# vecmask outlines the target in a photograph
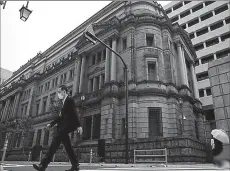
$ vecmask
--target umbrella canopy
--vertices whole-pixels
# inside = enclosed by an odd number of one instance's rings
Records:
[[[214,138],[220,141],[225,144],[228,144],[229,142],[229,138],[227,134],[224,130],[220,129],[215,129],[213,130],[212,130],[211,134],[212,134]]]

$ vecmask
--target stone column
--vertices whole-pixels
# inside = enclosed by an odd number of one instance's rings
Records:
[[[79,85],[80,79],[81,65],[81,60],[78,59],[75,64],[75,68],[74,81],[73,90],[73,94],[80,92],[79,91]]]
[[[96,81],[96,77],[94,77],[93,80],[93,92],[96,91],[96,85],[97,87],[96,83],[97,79]]]
[[[195,98],[197,98],[198,100],[199,96],[197,84],[197,81],[195,72],[195,68],[192,62],[190,65],[190,69],[192,77],[193,86],[193,90]]]
[[[5,107],[3,111],[3,115],[2,116],[1,121],[5,121],[4,120],[7,114],[10,102],[10,99],[7,99]]]
[[[81,69],[80,78],[79,88],[79,92],[82,93],[83,91],[84,81],[83,83],[84,79],[84,76],[86,64],[86,56],[83,56],[82,59]]]
[[[16,115],[17,110],[18,108],[20,97],[20,91],[16,96],[15,102],[13,110],[12,114],[13,112],[13,117],[17,116]]]
[[[117,58],[116,53],[115,55],[112,51],[111,64],[111,81],[116,81],[116,71],[117,73],[116,68],[116,60]],[[116,37],[114,37],[112,43],[112,48],[115,52],[117,48],[117,44]]]
[[[99,91],[101,88],[103,83],[102,80],[103,82],[102,77],[102,73],[99,78]]]
[[[109,49],[107,47],[106,49],[106,53],[105,68],[105,83],[108,83],[110,80],[110,54],[111,54]],[[107,41],[107,44],[109,44],[109,41]]]
[[[187,71],[185,60],[184,51],[182,47],[181,43],[177,43],[178,53],[179,63],[180,71],[181,81],[181,85],[184,85],[189,86],[188,82]]]

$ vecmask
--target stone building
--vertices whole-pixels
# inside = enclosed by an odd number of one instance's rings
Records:
[[[92,23],[97,36],[106,43],[114,50],[120,54],[128,66],[129,96],[128,102],[130,158],[132,162],[132,149],[168,148],[169,161],[205,161],[205,139],[201,103],[198,99],[198,94],[194,68],[195,52],[187,33],[177,24],[172,25],[161,5],[154,1],[113,1],[44,52],[39,54],[14,73],[1,93],[1,121],[14,117],[32,116],[35,121],[35,131],[31,133],[29,146],[40,144],[44,146],[49,146],[54,132],[44,131],[43,127],[55,117],[49,112],[49,106],[56,97],[56,91],[59,85],[66,84],[69,88],[70,94],[75,100],[76,104],[82,112],[81,116],[83,125],[84,134],[81,138],[74,132],[70,136],[75,146],[77,140],[81,139],[75,149],[79,149],[82,155],[89,154],[90,148],[97,149],[98,139],[106,139],[106,162],[124,162],[125,150],[124,140],[125,136],[125,107],[123,66],[120,60],[111,52],[100,44],[93,45],[85,40],[82,33],[87,26]],[[16,147],[20,147],[20,141],[11,143],[12,155]]]
[[[230,137],[230,53],[228,56],[211,62],[209,64],[208,72],[211,84],[213,100],[214,104],[214,109],[216,121],[216,128],[225,130],[228,134]]]

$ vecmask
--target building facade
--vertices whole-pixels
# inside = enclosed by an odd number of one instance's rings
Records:
[[[3,68],[0,68],[1,69],[0,74],[0,86],[8,79],[12,76],[13,72],[10,71]]]
[[[196,54],[188,35],[178,24],[172,25],[161,5],[153,1],[114,1],[101,10],[44,52],[39,54],[18,70],[9,81],[1,93],[1,121],[14,117],[32,116],[35,120],[34,131],[30,136],[30,146],[37,144],[49,146],[55,131],[48,132],[43,129],[54,117],[49,107],[53,99],[57,99],[56,92],[59,85],[66,84],[69,88],[71,96],[75,99],[76,105],[80,109],[84,132],[82,138],[74,131],[70,136],[74,145],[78,143],[75,149],[79,149],[82,154],[88,154],[91,148],[96,151],[98,139],[106,139],[106,162],[124,162],[125,156],[125,96],[123,64],[110,50],[97,43],[93,45],[84,38],[82,33],[87,26],[92,23],[97,36],[122,56],[128,67],[129,94],[128,103],[128,133],[130,149],[130,161],[133,161],[132,154],[133,149],[168,148],[169,161],[205,161],[205,150],[204,145],[205,137],[201,105],[198,95],[194,64],[196,59]],[[22,146],[18,140],[19,143],[12,143],[12,149]]]
[[[167,4],[164,8],[168,16],[174,24],[176,21],[181,27],[189,33],[189,36],[196,51],[197,56],[198,60],[196,62],[195,72],[198,83],[199,98],[202,103],[203,109],[206,116],[206,120],[211,123],[211,127],[206,129],[208,130],[217,128],[216,127],[214,111],[214,107],[210,81],[208,75],[208,62],[227,56],[230,52],[230,12],[229,14],[230,6],[229,1],[172,1],[171,3]],[[210,133],[207,131],[208,135]]]
[[[209,63],[208,73],[210,78],[211,87],[213,96],[214,107],[215,111],[216,125],[217,128],[222,129],[226,131],[227,132],[230,138],[230,54],[229,56],[219,59],[216,60]]]

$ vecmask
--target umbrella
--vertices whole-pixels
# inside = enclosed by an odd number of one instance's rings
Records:
[[[220,141],[225,144],[228,144],[229,142],[229,138],[227,134],[224,130],[220,129],[215,129],[213,130],[212,130],[211,134],[212,134],[214,138]]]

